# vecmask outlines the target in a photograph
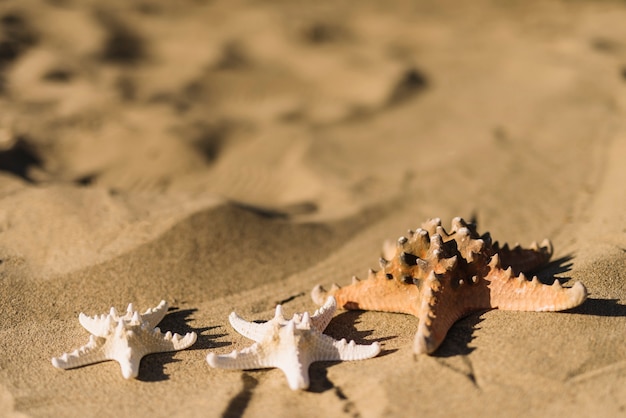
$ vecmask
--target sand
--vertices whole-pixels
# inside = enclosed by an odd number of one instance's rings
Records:
[[[0,3],[0,416],[267,416],[392,417],[415,416],[626,416],[626,6],[620,1],[446,2],[141,1],[15,0]],[[268,320],[279,302],[288,314],[316,309],[309,295],[315,284],[348,284],[352,275],[364,276],[376,264],[384,240],[396,238],[434,216],[448,224],[455,215],[474,219],[497,240],[525,244],[548,237],[554,243],[556,261],[539,274],[548,284],[557,276],[566,287],[580,280],[589,289],[589,299],[580,307],[563,313],[478,312],[456,323],[435,355],[414,358],[411,345],[418,321],[410,315],[340,310],[325,332],[365,344],[379,341],[384,349],[379,357],[362,362],[314,363],[309,391],[292,392],[280,370],[232,371],[211,369],[204,360],[208,352],[225,353],[251,344],[230,327],[227,318],[231,310],[250,320]],[[49,360],[86,343],[89,335],[76,320],[80,311],[94,316],[131,303],[143,311],[163,299],[173,308],[160,325],[163,330],[199,333],[192,349],[144,357],[137,380],[124,380],[115,361],[61,372]]]

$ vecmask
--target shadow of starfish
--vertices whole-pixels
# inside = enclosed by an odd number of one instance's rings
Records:
[[[483,312],[479,313],[475,313],[456,322],[447,333],[446,337],[441,345],[432,355],[436,357],[451,357],[459,355],[467,355],[474,351],[477,347],[469,347],[469,345],[474,338],[474,332],[479,329],[477,325],[484,320],[481,316],[485,313]]]
[[[545,265],[535,271],[530,271],[527,277],[531,278],[536,275],[541,283],[551,285],[557,277],[557,275],[571,270],[573,265],[571,261],[574,257],[573,255],[569,254],[552,261]],[[572,279],[569,277],[558,277],[559,280],[562,284],[567,282]]]
[[[189,332],[194,332],[198,335],[196,342],[186,350],[201,350],[212,349],[230,345],[233,343],[214,341],[215,339],[226,336],[226,334],[214,334],[204,335],[204,331],[211,331],[219,326],[194,328],[189,325],[190,317],[198,309],[191,309],[179,310],[175,307],[170,307],[168,313],[158,325],[162,332],[170,331],[183,335]],[[168,381],[169,377],[164,370],[166,364],[179,362],[180,360],[174,358],[177,352],[165,352],[152,354],[143,358],[140,364],[140,369],[138,380],[146,382]]]
[[[566,312],[585,315],[591,315],[607,317],[626,317],[626,305],[620,304],[618,299],[602,299],[588,298],[583,304]]]
[[[337,340],[344,338],[349,341],[353,340],[358,344],[366,345],[375,342],[382,342],[396,338],[398,336],[391,336],[368,339],[365,338],[373,334],[374,330],[365,330],[361,331],[356,329],[355,325],[360,323],[359,317],[365,312],[358,310],[349,310],[347,311],[342,311],[339,315],[335,316],[324,331],[324,334],[326,334]],[[377,357],[380,357],[391,353],[398,350],[382,350]]]
[[[245,411],[252,397],[254,390],[258,384],[258,380],[246,372],[242,372],[242,376],[243,387],[239,393],[233,397],[224,411],[221,416],[222,418],[241,417]]]

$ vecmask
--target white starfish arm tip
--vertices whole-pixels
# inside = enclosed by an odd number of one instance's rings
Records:
[[[207,362],[211,367],[216,368],[217,368],[217,356],[215,353],[211,352],[207,354],[206,360]]]
[[[414,338],[413,349],[415,355],[426,354],[431,354],[437,348],[430,337],[430,335],[427,330],[420,328],[419,327]]]
[[[54,357],[51,360],[53,366],[57,368],[62,368],[61,364],[59,360],[61,359]]]
[[[230,313],[228,319],[232,326],[233,321],[241,320],[242,318],[234,311]]]
[[[322,286],[318,284],[312,289],[311,293],[311,297],[313,301],[315,304],[320,306],[324,305],[324,304],[327,299],[327,293],[328,293]]]
[[[283,371],[287,379],[288,385],[290,389],[294,391],[301,390],[305,390],[309,388],[310,383],[308,373],[308,369],[300,371],[288,373],[284,370]]]
[[[121,370],[123,378],[126,379],[137,378],[138,374],[139,364],[130,363],[129,364],[121,366]]]
[[[178,336],[178,344],[183,348],[176,348],[178,349],[187,348],[193,345],[197,340],[197,334],[194,332],[189,332],[191,333],[186,333],[185,336],[181,337],[178,333],[173,336]]]
[[[236,362],[239,356],[240,351],[234,350],[227,354],[222,355],[218,355],[212,352],[207,355],[206,360],[209,365],[214,368],[237,369],[245,369],[246,367],[242,366],[240,367]]]

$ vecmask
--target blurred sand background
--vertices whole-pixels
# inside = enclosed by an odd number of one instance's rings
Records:
[[[626,416],[626,3],[622,1],[341,1],[337,2],[261,1],[4,0],[0,5],[0,416],[270,416],[390,417],[413,416]],[[280,370],[228,371],[211,369],[204,360],[209,351],[225,353],[251,344],[231,328],[226,317],[233,310],[248,320],[268,320],[280,301],[287,315],[316,309],[308,294],[315,284],[346,283],[376,266],[382,243],[435,216],[448,225],[453,216],[472,217],[497,240],[524,244],[550,237],[555,247],[555,262],[538,275],[548,284],[557,276],[567,286],[582,280],[591,294],[586,304],[566,313],[485,312],[458,321],[435,356],[412,357],[411,344],[418,320],[403,314],[339,311],[325,332],[362,343],[382,342],[383,354],[366,362],[314,363],[309,391],[291,392]],[[53,369],[49,359],[87,343],[88,334],[77,321],[79,312],[95,315],[133,303],[141,312],[163,299],[174,308],[161,324],[162,331],[198,332],[198,342],[189,350],[144,357],[138,380],[124,381],[117,363],[108,362],[68,371]]]

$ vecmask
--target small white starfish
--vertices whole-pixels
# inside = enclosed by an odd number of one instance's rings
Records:
[[[125,315],[120,317],[113,306],[109,314],[90,317],[81,312],[78,319],[82,326],[92,334],[87,344],[71,352],[52,359],[53,366],[63,369],[69,369],[113,359],[120,364],[123,378],[137,378],[140,360],[147,354],[180,350],[190,347],[196,340],[197,336],[195,332],[188,333],[183,337],[169,332],[162,334],[156,326],[166,315],[168,306],[164,300],[155,308],[149,309],[141,315],[133,309],[133,305],[129,304]]]
[[[318,361],[340,361],[359,360],[375,357],[380,351],[380,345],[377,341],[370,345],[358,345],[353,341],[348,342],[344,339],[338,341],[322,333],[332,318],[337,306],[335,298],[331,296],[322,307],[311,316],[306,312],[302,314],[295,314],[291,320],[286,320],[282,311],[282,307],[278,305],[273,319],[261,324],[245,321],[234,312],[230,314],[229,320],[234,329],[246,337],[257,342],[253,345],[240,351],[236,350],[227,355],[208,354],[207,361],[212,368],[237,369],[280,368],[284,373],[292,390],[309,388],[309,377],[308,370],[311,363]]]

